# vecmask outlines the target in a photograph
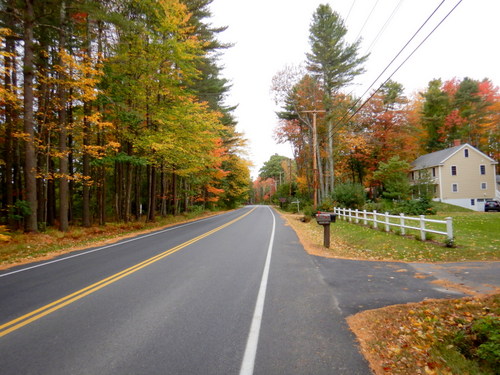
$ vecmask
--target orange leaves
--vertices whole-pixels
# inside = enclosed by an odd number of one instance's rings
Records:
[[[363,350],[376,374],[452,374],[451,369],[441,355],[437,348],[444,345],[450,349],[454,346],[448,338],[464,326],[468,326],[476,319],[480,317],[499,315],[500,309],[500,300],[499,295],[477,297],[453,300],[433,300],[413,304],[392,306],[377,310],[363,312],[348,319],[351,327],[359,337]]]

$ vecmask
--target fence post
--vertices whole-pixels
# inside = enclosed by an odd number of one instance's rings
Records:
[[[367,225],[367,217],[366,210],[367,209],[363,210],[363,215],[364,221],[363,219],[364,225]]]
[[[404,236],[405,234],[405,218],[404,213],[400,213],[400,221],[401,235]]]
[[[346,207],[342,208],[343,214],[343,218],[346,222],[346,208],[344,208]]]
[[[377,212],[375,209],[373,212],[373,228],[376,229],[377,229]]]
[[[426,240],[425,223],[425,217],[424,215],[420,215],[420,224],[421,240],[424,241]]]
[[[389,213],[387,212],[385,212],[385,231],[388,232],[390,231]]]
[[[448,217],[444,220],[446,220],[447,236],[447,239],[450,241],[454,240],[453,239],[453,227],[452,218],[450,217]]]
[[[348,211],[349,221],[351,224],[352,220],[352,211],[349,207]]]
[[[358,209],[355,209],[355,218],[356,220],[355,221],[357,225],[359,222],[359,218],[358,213],[359,213]]]

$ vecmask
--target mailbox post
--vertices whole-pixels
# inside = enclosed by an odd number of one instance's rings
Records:
[[[330,247],[330,224],[331,222],[335,222],[336,218],[336,215],[331,213],[323,212],[318,212],[316,215],[316,219],[318,224],[323,226],[324,230],[324,246],[328,248]]]

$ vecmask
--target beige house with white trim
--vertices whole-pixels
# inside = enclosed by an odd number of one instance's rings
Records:
[[[484,200],[489,199],[498,199],[500,194],[497,190],[496,175],[496,161],[469,144],[464,144],[421,156],[411,164],[410,180],[413,185],[425,181],[432,184],[434,189],[434,200],[435,200],[479,211],[484,211]]]

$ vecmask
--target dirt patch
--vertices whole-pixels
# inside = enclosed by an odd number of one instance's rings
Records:
[[[316,232],[312,231],[308,227],[304,226],[301,220],[303,215],[279,212],[282,217],[286,220],[287,224],[293,228],[305,250],[312,255],[330,258],[355,259],[355,257],[341,256],[338,254],[344,252],[348,249],[352,248],[349,244],[338,240],[332,241],[331,240],[330,249],[318,244],[323,242],[322,236]]]

